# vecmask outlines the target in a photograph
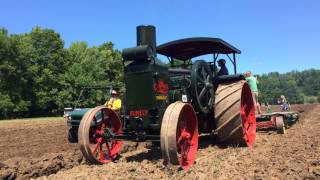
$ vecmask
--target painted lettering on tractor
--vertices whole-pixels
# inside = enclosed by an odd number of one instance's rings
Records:
[[[148,115],[148,110],[137,110],[133,111],[130,111],[129,115],[130,113],[130,116],[135,117],[143,117]]]

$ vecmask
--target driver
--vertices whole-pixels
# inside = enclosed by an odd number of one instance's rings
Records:
[[[120,97],[119,99],[119,94],[116,90],[112,90],[111,93],[111,98],[104,104],[106,107],[111,109],[115,111],[120,111],[121,107],[121,102],[122,104]]]
[[[218,61],[218,65],[220,68],[220,69],[217,75],[220,76],[225,75],[229,75],[228,70],[226,66],[226,61],[223,59],[219,59]]]

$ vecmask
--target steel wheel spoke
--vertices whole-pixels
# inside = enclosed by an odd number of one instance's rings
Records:
[[[203,79],[206,79],[206,76],[207,74],[204,68],[204,66],[202,66],[201,69],[201,73],[203,77]]]
[[[202,99],[205,94],[206,90],[205,86],[201,91],[199,95],[199,99],[202,100]]]
[[[211,84],[210,77],[210,75],[207,75],[206,80],[206,82]]]
[[[98,141],[97,139],[97,143],[94,148],[92,152],[94,154],[95,154],[98,148],[101,143],[101,139],[100,137]]]
[[[111,153],[110,147],[108,142],[106,142],[106,147],[108,151],[109,156],[113,155]]]
[[[100,160],[103,161],[104,159],[104,155],[103,150],[101,142],[99,147],[100,153]]]
[[[213,103],[212,97],[210,97],[208,105],[210,107],[212,107]]]
[[[199,77],[201,76],[197,76],[197,81],[198,81],[202,84],[203,84],[204,86],[205,82],[204,80]]]

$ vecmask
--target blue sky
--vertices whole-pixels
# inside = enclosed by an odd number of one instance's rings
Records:
[[[90,46],[99,45],[106,41],[112,41],[118,49],[134,46],[136,41],[135,33],[135,26],[142,24],[151,24],[157,27],[157,43],[161,44],[176,39],[197,36],[220,37],[241,50],[242,54],[238,56],[238,71],[243,72],[249,69],[256,73],[263,73],[275,71],[286,72],[293,70],[302,70],[312,68],[320,69],[320,0],[267,0],[263,1],[251,0],[199,0],[195,1],[187,0],[164,0],[160,1],[144,0],[127,1],[121,0],[98,1],[80,0],[32,0],[1,0],[0,26],[7,28],[10,33],[21,33],[30,32],[33,26],[39,26],[53,29],[60,33],[67,48],[73,41],[87,41]]]

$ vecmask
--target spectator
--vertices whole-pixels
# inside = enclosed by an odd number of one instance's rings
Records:
[[[259,96],[257,84],[258,82],[256,77],[252,76],[252,75],[251,71],[247,71],[245,74],[245,78],[248,83],[249,86],[253,94],[254,99],[256,108],[258,112],[259,115],[261,113],[261,109],[260,104],[258,101],[258,94]]]
[[[281,106],[281,110],[284,111],[289,111],[290,109],[290,105],[287,101],[284,95],[281,95],[278,101],[278,102]]]

